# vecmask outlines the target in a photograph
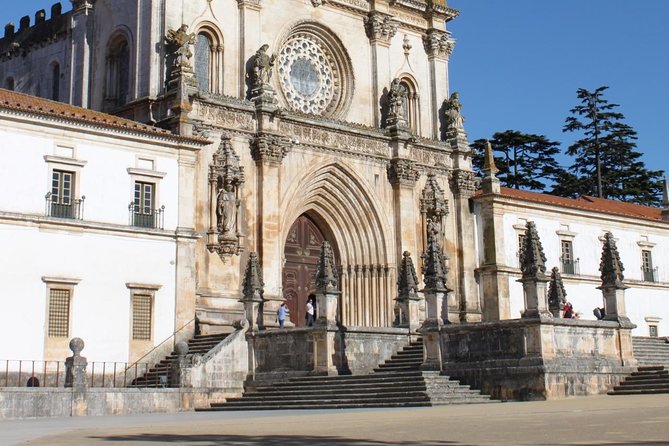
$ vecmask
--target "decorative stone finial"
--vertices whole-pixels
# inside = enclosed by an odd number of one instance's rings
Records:
[[[484,176],[489,177],[494,177],[499,170],[496,166],[494,158],[494,154],[492,145],[489,140],[486,140],[486,144],[484,158],[484,166],[483,170]]]
[[[405,250],[400,268],[398,282],[398,295],[401,297],[406,297],[415,295],[418,290],[418,281],[416,271],[409,252]]]
[[[316,278],[316,290],[320,293],[330,293],[338,290],[338,277],[335,265],[334,255],[329,242],[324,241],[321,248],[319,260],[317,267]]]
[[[76,337],[71,339],[69,343],[69,347],[72,352],[74,357],[79,357],[84,348],[85,344],[83,340],[78,337]]]
[[[549,309],[554,317],[559,317],[561,311],[566,303],[566,293],[559,269],[555,266],[551,271],[551,277],[548,292],[548,299]]]
[[[264,301],[263,297],[264,291],[264,283],[262,275],[262,271],[257,254],[255,252],[251,252],[249,256],[243,283],[243,290],[244,300],[260,302]]]
[[[546,259],[540,239],[534,222],[528,221],[526,225],[526,230],[524,239],[520,254],[520,263],[522,274],[522,279],[534,279],[545,280],[546,265],[545,265]]]
[[[446,285],[448,269],[446,265],[447,258],[443,253],[438,238],[441,229],[437,227],[433,221],[428,224],[428,239],[427,252],[422,256],[424,263],[423,272],[424,276],[425,290],[429,291],[450,292]]]
[[[662,207],[665,209],[669,208],[669,185],[666,177],[667,176],[663,177],[663,190],[662,203]]]
[[[620,260],[619,253],[616,246],[615,240],[611,232],[607,232],[604,237],[604,241],[600,266],[602,284],[602,288],[606,287],[625,288],[623,272],[624,268]]]

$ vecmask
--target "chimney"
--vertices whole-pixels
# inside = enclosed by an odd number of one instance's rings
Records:
[[[35,15],[35,25],[45,22],[46,18],[46,13],[44,9],[37,11]]]
[[[30,16],[25,16],[20,19],[20,23],[19,32],[21,32],[29,28],[30,28]]]
[[[669,187],[666,176],[663,179],[663,187],[662,206],[662,210],[661,215],[663,221],[669,221]]]
[[[59,1],[58,3],[53,4],[51,8],[51,17],[53,20],[53,18],[61,16],[62,12],[62,5]]]
[[[13,23],[14,22],[9,22],[5,27],[5,31],[4,38],[9,39],[13,38],[15,33],[15,27]]]

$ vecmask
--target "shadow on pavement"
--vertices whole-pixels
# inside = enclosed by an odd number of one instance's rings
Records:
[[[124,435],[92,436],[87,438],[109,442],[143,442],[161,444],[181,444],[211,446],[229,446],[233,445],[254,446],[272,446],[276,445],[289,446],[307,446],[320,445],[343,446],[384,446],[407,445],[406,441],[384,441],[325,436],[298,436],[276,435],[251,436],[241,435],[202,435],[194,434],[190,435],[170,434],[138,434],[136,435]],[[415,443],[424,446],[433,446],[450,445],[467,446],[463,443],[442,440],[438,441],[419,441]]]

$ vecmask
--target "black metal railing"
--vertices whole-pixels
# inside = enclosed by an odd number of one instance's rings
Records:
[[[66,371],[65,362],[61,361],[26,360],[0,360],[0,387],[46,387],[53,388],[64,387]],[[125,362],[96,362],[87,363],[87,386],[92,387],[99,387],[114,388],[127,387],[133,384],[136,379],[144,375],[152,368],[153,364],[136,362],[132,364]]]
[[[132,203],[129,205],[130,225],[133,226],[147,228],[164,229],[164,212],[165,208],[164,204],[160,209],[150,209]]]
[[[658,276],[657,278],[658,269],[657,267],[653,268],[642,267],[643,276],[643,280],[646,282],[658,282]]]
[[[86,197],[82,195],[81,199],[75,199],[71,200],[67,203],[62,202],[50,192],[45,195],[46,205],[45,212],[46,216],[51,217],[71,219],[83,219],[84,211],[84,202]]]
[[[560,262],[562,267],[561,270],[562,274],[576,275],[580,275],[579,259],[573,260],[560,258]]]

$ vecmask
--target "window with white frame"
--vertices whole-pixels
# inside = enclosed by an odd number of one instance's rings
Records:
[[[643,280],[647,282],[656,282],[655,272],[655,268],[653,267],[652,252],[650,249],[645,249],[641,251],[642,259],[641,257],[642,264]]]
[[[132,200],[129,205],[130,213],[130,225],[138,227],[159,229],[163,229],[164,224],[164,206],[158,207],[159,199],[159,184],[161,180],[166,174],[165,172],[159,172],[155,170],[155,160],[147,158],[138,157],[136,161],[137,167],[126,169],[132,178]]]
[[[561,253],[560,257],[561,267],[562,265],[561,272],[564,274],[577,274],[577,260],[574,255],[573,246],[573,242],[570,240],[566,240],[562,239],[564,240],[560,240]]]

